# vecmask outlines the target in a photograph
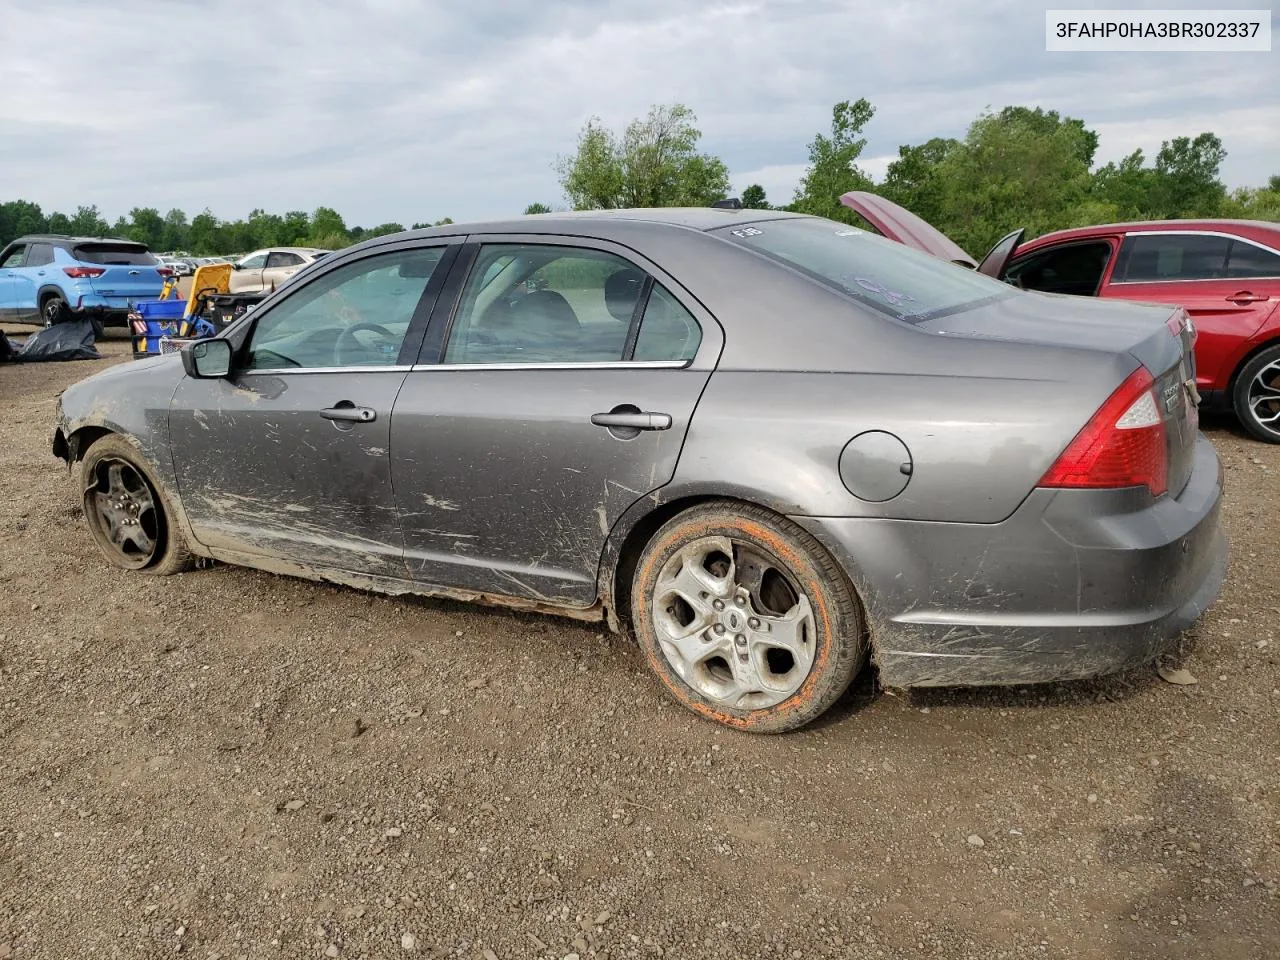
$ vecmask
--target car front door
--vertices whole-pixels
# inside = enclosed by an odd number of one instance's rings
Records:
[[[478,247],[470,243],[433,316],[419,364],[408,375],[395,406],[391,426],[392,476],[405,531],[406,559],[413,576],[424,583],[584,607],[595,602],[597,572],[607,534],[625,509],[671,480],[691,416],[723,343],[719,326],[670,276],[622,249],[605,243],[522,237],[492,237]]]
[[[1215,233],[1187,231],[1143,231],[1126,235],[1115,268],[1103,289],[1101,296],[1181,305],[1189,312],[1197,330],[1196,353],[1196,381],[1201,392],[1213,389],[1232,371],[1226,367],[1237,348],[1255,333],[1280,300],[1280,254],[1243,239]]]
[[[231,293],[258,293],[264,289],[263,276],[268,256],[265,251],[251,256],[242,261],[234,268],[229,281],[229,289]]]
[[[25,312],[19,307],[19,289],[25,286],[25,278],[21,272],[27,250],[27,244],[12,244],[0,254],[0,318],[11,321],[25,319]]]
[[[226,559],[260,565],[266,557],[304,566],[406,580],[403,541],[392,489],[388,446],[392,407],[413,358],[417,356],[431,306],[455,246],[439,241],[433,245],[401,245],[389,250],[355,252],[262,311],[231,337],[236,346],[234,366],[226,379],[183,379],[170,403],[169,434],[181,500],[196,540]]]

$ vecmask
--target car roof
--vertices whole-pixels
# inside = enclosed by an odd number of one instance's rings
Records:
[[[1218,218],[1197,219],[1176,219],[1122,222],[1059,230],[1044,234],[1024,243],[1019,249],[1064,240],[1081,239],[1118,233],[1173,231],[1214,232],[1231,234],[1249,238],[1266,237],[1274,243],[1280,233],[1280,223],[1257,220]]]
[[[129,244],[145,248],[145,244],[125,238],[95,236],[97,237],[48,234],[28,234],[17,238],[12,242],[32,242],[73,243],[104,242],[114,243]]]
[[[616,235],[618,228],[638,230],[680,228],[704,232],[738,223],[801,218],[806,215],[776,210],[693,207],[670,207],[575,211],[517,216],[508,218],[457,222],[368,239],[357,246],[370,245],[393,238],[408,239],[488,233],[562,234],[603,239]]]

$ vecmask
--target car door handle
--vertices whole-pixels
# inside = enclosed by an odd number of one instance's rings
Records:
[[[1268,301],[1269,297],[1265,295],[1257,295],[1249,291],[1240,291],[1226,298],[1227,300],[1239,304],[1262,302]]]
[[[376,417],[376,412],[373,408],[357,407],[353,405],[340,405],[330,408],[326,408],[319,411],[321,417],[328,420],[365,423],[374,421]]]
[[[593,414],[590,419],[592,424],[599,426],[613,428],[627,428],[641,430],[665,430],[670,428],[673,420],[669,414],[652,412],[638,412],[613,412]]]

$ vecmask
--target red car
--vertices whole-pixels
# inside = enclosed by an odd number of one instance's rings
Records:
[[[1121,223],[1057,231],[1024,243],[1021,229],[1000,240],[979,264],[942,233],[900,206],[867,192],[850,192],[840,198],[887,237],[1027,289],[1051,293],[1116,298],[1181,305],[1189,313],[1196,330],[1196,385],[1205,410],[1233,411],[1250,434],[1265,442],[1280,443],[1280,224],[1245,220],[1186,220]]]

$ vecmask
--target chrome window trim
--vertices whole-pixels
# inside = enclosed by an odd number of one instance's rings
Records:
[[[1172,230],[1148,230],[1125,232],[1122,236],[1124,240],[1146,236],[1208,236],[1232,240],[1251,245],[1280,258],[1280,250],[1246,237],[1221,231],[1203,230]],[[1274,276],[1169,279],[1111,281],[1107,287],[1161,283],[1219,283],[1234,280],[1242,282],[1256,280],[1280,280],[1280,275]]]
[[[342,365],[344,366],[306,368],[300,367],[266,368],[250,368],[234,372],[235,378],[266,374],[277,376],[285,374],[359,373],[384,372],[407,372],[413,368],[408,365]]]
[[[417,364],[410,368],[412,372],[435,370],[468,371],[529,370],[568,370],[657,369],[683,369],[691,366],[692,361],[615,361],[508,363],[455,363]]]

